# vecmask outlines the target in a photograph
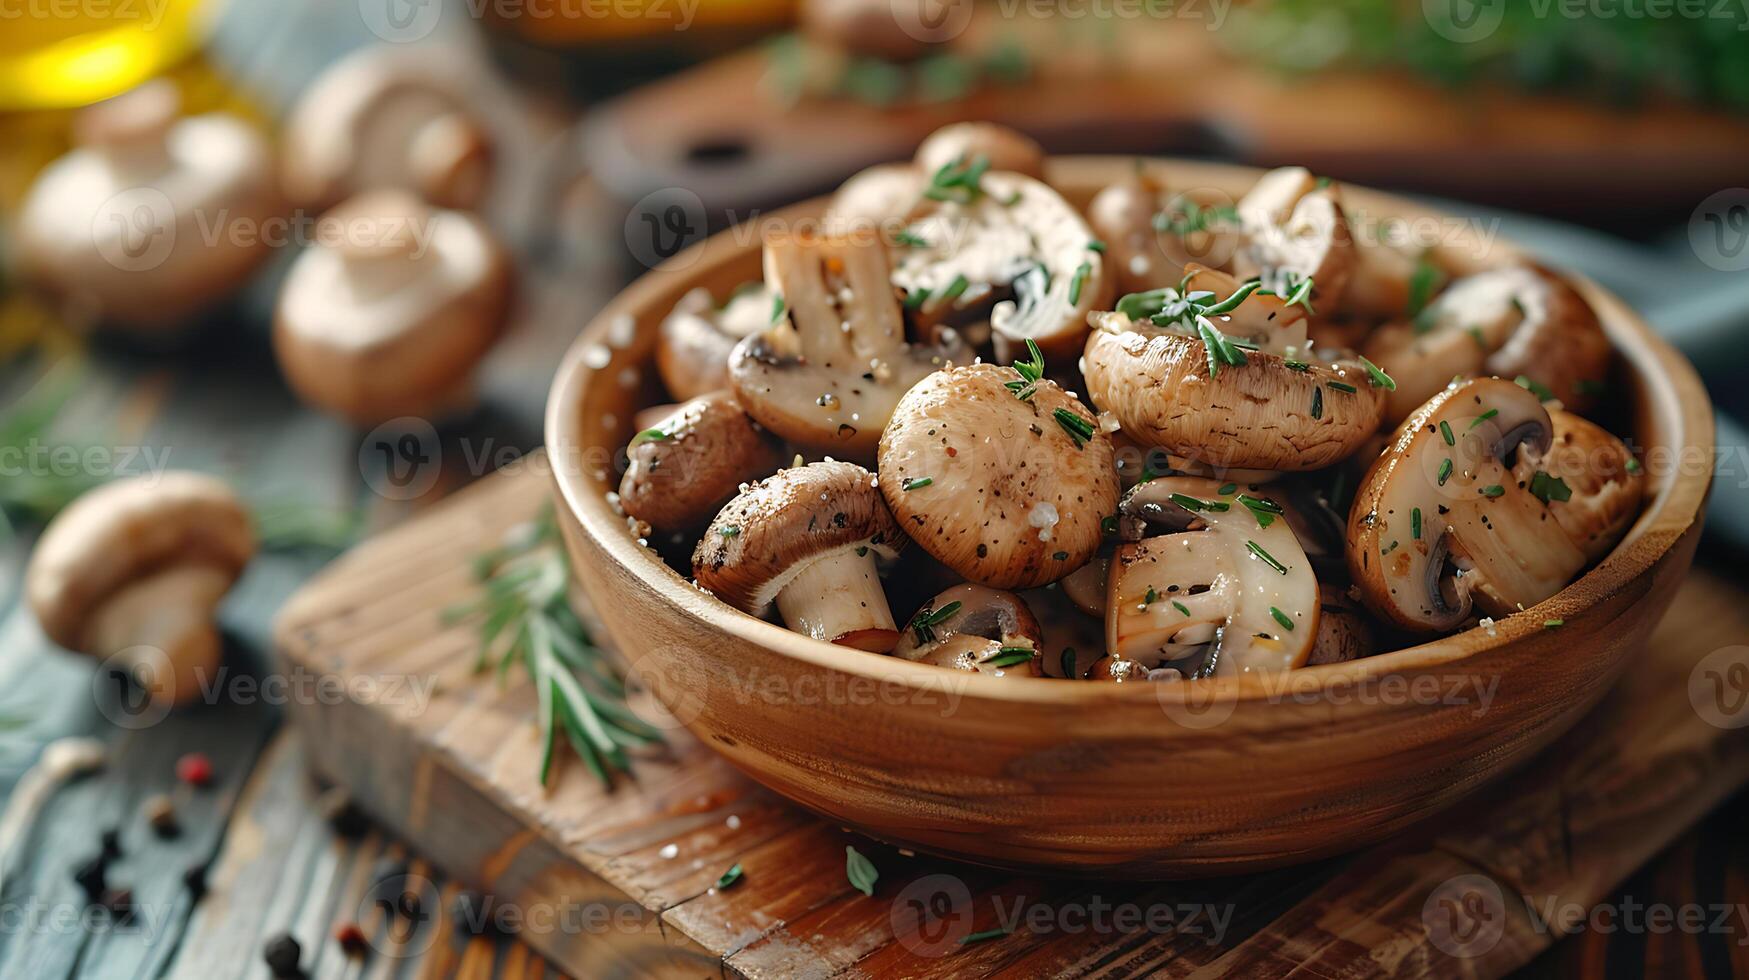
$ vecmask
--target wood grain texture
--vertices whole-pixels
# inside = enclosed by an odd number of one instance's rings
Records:
[[[631,435],[630,417],[652,395],[627,379],[647,378],[659,322],[687,290],[703,285],[719,295],[759,273],[759,242],[816,217],[824,203],[816,200],[766,217],[764,233],[727,232],[688,250],[632,285],[602,311],[560,366],[549,403],[547,431],[562,530],[584,589],[597,598],[604,627],[692,732],[753,778],[831,819],[898,846],[1023,870],[1141,878],[1228,874],[1314,859],[1376,842],[1453,804],[1530,758],[1599,701],[1639,652],[1691,563],[1710,477],[1696,468],[1650,464],[1647,508],[1616,550],[1561,593],[1489,630],[1475,630],[1350,663],[1174,684],[1082,684],[971,675],[831,646],[736,611],[693,586],[633,539],[605,495],[618,485],[613,453]],[[1626,432],[1649,459],[1704,458],[1714,439],[1707,397],[1691,367],[1620,302],[1590,282],[1575,280],[1614,342]],[[1051,160],[1050,182],[1078,204],[1132,171],[1128,158],[1068,157]],[[1471,270],[1517,259],[1518,250],[1459,227],[1438,249],[1441,266]],[[1174,186],[1214,187],[1237,199],[1258,177],[1250,169],[1166,160],[1161,166]],[[1345,185],[1345,207],[1377,219],[1455,225],[1419,204]]]
[[[276,631],[284,666],[348,677],[437,676],[438,693],[420,713],[354,701],[293,709],[292,720],[318,773],[343,785],[437,868],[511,905],[539,910],[576,902],[631,903],[643,911],[607,936],[527,932],[521,937],[570,974],[772,977],[1029,975],[1079,977],[1276,975],[1298,969],[1329,976],[1498,976],[1524,964],[1560,937],[1529,915],[1552,900],[1590,906],[1749,777],[1749,742],[1702,720],[1688,699],[1688,679],[1700,658],[1749,634],[1749,614],[1737,590],[1709,574],[1693,575],[1630,673],[1597,709],[1522,772],[1481,792],[1458,810],[1358,854],[1259,874],[1166,884],[1041,878],[916,856],[846,834],[752,785],[678,727],[670,730],[668,750],[637,757],[632,778],[608,793],[571,759],[548,794],[535,788],[534,694],[520,681],[504,689],[470,672],[472,634],[442,621],[441,609],[468,595],[466,560],[543,507],[547,475],[535,466],[490,478],[332,565],[285,608]],[[1429,937],[1429,902],[1443,883],[1492,881],[1501,898],[1480,906],[1479,924],[1501,923],[1498,941],[1455,957]],[[1095,928],[1084,917],[1099,908],[1171,909],[1176,927]],[[872,900],[851,888],[843,870],[847,844],[871,856],[882,873]],[[722,871],[739,862],[745,877],[726,892],[710,888]],[[962,946],[955,940],[1006,924],[1014,933]],[[1730,955],[1730,936],[1707,936],[1711,955]],[[633,703],[650,717],[673,724],[640,696]]]

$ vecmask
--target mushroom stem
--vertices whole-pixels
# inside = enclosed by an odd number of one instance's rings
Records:
[[[169,568],[122,589],[95,611],[88,628],[88,648],[101,657],[125,653],[122,663],[136,682],[155,700],[165,699],[174,704],[186,703],[196,697],[205,684],[211,684],[222,654],[222,641],[212,621],[212,611],[228,590],[232,576],[216,566],[194,565]]]
[[[888,652],[900,638],[878,576],[872,551],[848,548],[819,557],[801,568],[777,595],[776,604],[789,628],[818,639],[873,652]]]

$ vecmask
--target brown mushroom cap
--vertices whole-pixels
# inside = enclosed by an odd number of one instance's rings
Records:
[[[359,196],[323,218],[338,230],[339,241],[317,243],[299,256],[285,278],[275,318],[274,347],[288,382],[303,400],[365,426],[403,415],[431,416],[453,408],[465,399],[478,362],[493,345],[509,319],[512,291],[511,264],[502,246],[478,219],[460,212],[433,210],[404,192],[384,191]]]
[[[1328,362],[1297,354],[1287,357],[1264,349],[1244,352],[1245,364],[1220,366],[1211,378],[1209,350],[1202,339],[1143,321],[1137,324],[1121,313],[1097,313],[1081,364],[1093,402],[1118,418],[1126,435],[1139,443],[1158,447],[1215,469],[1302,470],[1325,467],[1355,452],[1377,428],[1385,406],[1384,391],[1372,385],[1368,372],[1355,362]],[[1254,295],[1233,312],[1255,318],[1246,308],[1255,301],[1266,315],[1279,301]],[[1226,319],[1216,326],[1233,337],[1246,336]]]
[[[248,514],[232,490],[218,479],[198,473],[175,471],[112,482],[86,493],[61,512],[46,528],[32,555],[26,577],[27,599],[46,635],[61,647],[102,656],[115,652],[95,634],[103,607],[142,581],[184,567],[212,572],[227,589],[254,555],[256,544]]]
[[[1374,332],[1363,348],[1365,354],[1396,380],[1399,388],[1390,397],[1389,418],[1399,421],[1437,392],[1454,376],[1525,377],[1545,387],[1567,407],[1580,412],[1590,405],[1606,373],[1612,349],[1592,308],[1568,283],[1548,270],[1533,266],[1514,266],[1477,273],[1454,281],[1414,322],[1390,324]]]
[[[1315,642],[1320,612],[1315,573],[1272,488],[1240,488],[1200,477],[1167,477],[1143,483],[1126,494],[1120,509],[1119,532],[1126,540],[1113,557],[1106,602],[1107,653],[1151,668],[1171,667],[1189,676],[1282,671],[1304,664]]]
[[[1003,676],[1044,676],[1039,655],[1042,645],[1043,629],[1024,600],[1012,593],[967,583],[944,591],[930,600],[911,618],[893,655],[906,659],[965,671]],[[1030,655],[1021,660],[1020,650],[1030,651]]]
[[[1035,140],[1011,128],[985,122],[962,122],[949,125],[935,131],[919,145],[913,160],[925,175],[932,175],[944,167],[982,158],[987,161],[990,170],[1019,173],[1040,181],[1044,179],[1044,150]]]
[[[634,439],[627,451],[628,465],[618,490],[624,512],[662,530],[681,530],[705,524],[746,483],[775,472],[786,461],[781,445],[756,425],[727,392],[719,392],[688,401]]]
[[[889,282],[886,250],[875,235],[830,238],[799,235],[769,242],[765,250],[766,282],[783,302],[775,325],[738,343],[731,357],[729,373],[738,400],[757,421],[789,442],[824,452],[869,460],[900,396],[921,378],[965,353],[957,335],[945,330],[933,346],[907,344],[903,317]]]
[[[656,354],[657,370],[670,394],[680,400],[690,399],[730,388],[728,364],[737,342],[768,327],[775,298],[762,284],[755,283],[736,290],[718,308],[708,289],[697,288],[684,295],[660,326]]]
[[[1233,260],[1234,270],[1241,279],[1262,278],[1268,288],[1284,293],[1308,277],[1314,281],[1313,300],[1325,307],[1338,308],[1355,262],[1353,235],[1342,208],[1339,184],[1319,181],[1303,167],[1287,167],[1267,172],[1236,206],[1244,239]]]
[[[173,83],[161,79],[83,111],[76,122],[83,144],[43,169],[22,201],[15,226],[14,253],[21,277],[104,324],[150,332],[181,325],[236,290],[270,254],[271,236],[260,233],[282,210],[267,144],[248,124],[230,115],[213,114],[177,119],[179,100]]]
[[[1089,204],[1088,219],[1093,230],[1105,243],[1117,294],[1136,292],[1177,284],[1191,265],[1222,266],[1230,259],[1237,245],[1236,231],[1224,221],[1205,218],[1193,227],[1179,225],[1182,232],[1159,229],[1155,219],[1170,220],[1176,216],[1188,222],[1192,209],[1231,207],[1231,199],[1219,200],[1212,195],[1167,195],[1163,183],[1148,173],[1141,172],[1102,189]]]
[[[1626,445],[1606,430],[1573,413],[1558,409],[1550,410],[1554,435],[1546,453],[1528,445],[1520,454],[1512,472],[1518,482],[1547,494],[1548,510],[1589,562],[1597,560],[1614,547],[1639,513],[1645,493],[1644,473]]]
[[[1015,370],[979,363],[938,372],[925,379],[903,397],[880,441],[880,488],[904,530],[938,560],[972,581],[998,588],[1029,588],[1059,579],[1091,559],[1101,543],[1101,520],[1114,510],[1119,494],[1110,441],[1088,409],[1048,380],[1040,382],[1025,402],[1005,385],[1020,377]],[[1092,435],[1079,444],[1058,419],[1058,412],[1076,419]]]
[[[288,118],[284,136],[283,169],[287,194],[302,207],[319,211],[360,192],[397,188],[418,194],[436,206],[466,210],[476,207],[485,195],[492,173],[492,139],[483,121],[470,106],[456,75],[456,60],[389,46],[364,49],[332,65],[309,87]]]
[[[693,553],[693,571],[698,584],[734,607],[759,616],[768,612],[777,595],[805,564],[830,554],[864,548],[884,558],[894,558],[907,545],[875,484],[875,477],[860,466],[839,460],[786,469],[748,486],[718,512]]]
[[[808,39],[837,47],[849,52],[890,61],[907,61],[920,57],[936,47],[925,37],[917,37],[918,29],[940,20],[942,0],[807,0],[801,5],[800,16],[802,30]]]
[[[1451,630],[1464,621],[1474,603],[1490,616],[1506,615],[1544,600],[1565,586],[1587,561],[1530,487],[1515,479],[1506,462],[1515,453],[1544,453],[1552,438],[1552,422],[1535,395],[1511,382],[1491,378],[1455,383],[1434,397],[1400,425],[1389,448],[1369,469],[1357,493],[1348,521],[1348,567],[1362,599],[1376,614],[1405,629],[1424,632]]]

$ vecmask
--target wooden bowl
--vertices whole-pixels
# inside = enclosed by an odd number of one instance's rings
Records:
[[[1712,410],[1693,368],[1620,301],[1589,281],[1577,280],[1618,350],[1612,389],[1621,401],[1621,426],[1647,464],[1649,496],[1643,513],[1615,552],[1554,598],[1495,625],[1355,662],[1309,668],[1272,678],[1251,676],[1166,684],[1119,684],[972,675],[831,646],[742,613],[690,584],[635,541],[604,495],[618,486],[615,451],[630,438],[632,411],[660,397],[651,358],[659,322],[686,290],[703,284],[718,295],[760,274],[760,234],[734,228],[682,253],[630,286],[588,326],[558,370],[545,419],[561,526],[580,580],[635,673],[698,737],[751,777],[829,819],[895,845],[1013,869],[1138,878],[1212,875],[1284,865],[1360,847],[1451,805],[1534,754],[1598,702],[1632,659],[1667,606],[1692,560],[1710,477]],[[1348,207],[1376,216],[1401,216],[1445,233],[1441,257],[1459,269],[1497,264],[1521,253],[1497,241],[1487,250],[1475,228],[1399,198],[1346,187]],[[1050,181],[1079,205],[1132,169],[1130,158],[1069,157],[1051,162]],[[1167,162],[1175,185],[1243,193],[1260,173],[1250,168]],[[824,208],[819,199],[770,215],[766,221],[805,222]]]

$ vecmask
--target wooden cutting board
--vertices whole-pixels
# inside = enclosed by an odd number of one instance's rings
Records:
[[[468,560],[545,507],[550,484],[538,455],[488,479],[339,559],[284,606],[274,631],[282,668],[331,692],[288,709],[318,777],[334,782],[437,866],[537,922],[520,935],[573,976],[988,976],[1279,975],[1298,965],[1316,976],[1497,976],[1525,963],[1560,936],[1552,914],[1590,905],[1749,778],[1749,739],[1726,726],[1749,725],[1747,648],[1728,646],[1749,633],[1744,593],[1703,571],[1692,575],[1641,660],[1600,708],[1529,767],[1433,824],[1368,852],[1261,875],[1186,883],[1120,884],[1025,877],[901,853],[839,830],[753,785],[676,727],[666,752],[634,761],[635,778],[606,791],[578,764],[563,765],[550,792],[536,783],[535,696],[519,676],[504,687],[473,672],[473,627],[445,623],[442,610],[475,595]],[[872,899],[853,889],[845,875],[846,845],[856,845],[881,871]],[[711,886],[737,863],[744,877],[722,892]],[[1009,925],[1011,933],[960,942]]]

